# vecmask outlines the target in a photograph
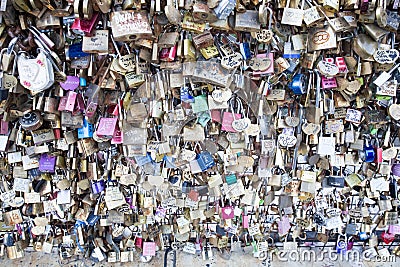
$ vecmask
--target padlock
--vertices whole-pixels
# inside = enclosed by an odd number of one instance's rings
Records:
[[[151,38],[152,33],[148,19],[147,15],[141,11],[132,11],[116,11],[111,14],[111,25],[113,36],[116,41],[125,41],[134,40],[142,38]]]
[[[258,15],[258,11],[248,10],[244,13],[237,13],[235,16],[235,30],[242,31],[244,31],[255,32],[260,30],[260,25],[258,21],[259,20]]]
[[[303,21],[304,13],[304,9],[303,11],[304,5],[304,0],[301,1],[301,7],[300,9],[296,8],[290,8],[289,6],[291,1],[289,0],[286,1],[286,6],[283,11],[281,23],[284,24],[295,26],[301,26]]]
[[[322,20],[323,20],[323,17],[320,15],[319,10],[317,7],[318,6],[313,5],[310,1],[306,0],[307,4],[311,7],[309,8],[304,10],[304,18],[303,16],[304,21],[308,28],[316,24]]]
[[[217,18],[213,11],[209,8],[207,4],[197,2],[193,5],[192,9],[193,8],[192,14],[194,19],[199,21],[214,22],[218,19]]]
[[[219,20],[225,20],[232,12],[236,6],[236,0],[222,0],[221,2],[220,0],[218,4],[213,10]]]

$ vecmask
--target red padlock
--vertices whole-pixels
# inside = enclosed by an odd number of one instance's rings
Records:
[[[141,237],[136,237],[135,242],[135,246],[139,248],[142,248],[143,240],[143,238]]]
[[[393,234],[391,234],[387,232],[383,232],[381,235],[382,238],[385,244],[389,244],[394,241],[395,237],[395,235]]]

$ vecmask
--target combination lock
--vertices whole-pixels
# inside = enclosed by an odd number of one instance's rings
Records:
[[[22,116],[19,121],[22,127],[23,128],[27,130],[35,130],[39,128],[40,128],[43,123],[43,119],[39,112],[35,111],[24,114],[23,118]]]

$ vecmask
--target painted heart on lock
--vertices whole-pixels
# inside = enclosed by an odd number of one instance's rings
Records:
[[[258,124],[250,124],[248,128],[244,130],[244,133],[247,135],[253,136],[257,136],[259,134],[260,130],[260,128]]]
[[[234,216],[233,208],[231,207],[225,207],[223,208],[222,209],[222,214],[221,214],[223,219],[232,219]]]
[[[232,210],[233,209],[227,208],[225,210],[224,208],[224,213],[229,216],[231,214]]]
[[[195,152],[190,150],[185,149],[181,151],[180,156],[181,159],[187,161],[191,161],[195,159],[196,158],[196,154]]]
[[[48,88],[53,84],[54,80],[54,74],[53,69],[45,55],[43,53],[39,53],[37,57],[33,59],[29,59],[24,56],[26,55],[19,55],[17,63],[19,76],[20,76],[20,84],[29,90],[36,91],[42,91]]]
[[[67,76],[67,78],[65,82],[60,82],[60,86],[65,90],[72,90],[72,91],[79,87],[80,78],[77,76]]]
[[[7,203],[12,207],[21,207],[25,202],[25,201],[23,197],[17,197],[13,198],[10,202]]]
[[[242,118],[244,119],[238,119],[233,121],[232,123],[232,127],[235,131],[239,132],[243,132],[245,130],[249,127],[251,123],[250,119],[246,118]]]
[[[229,90],[221,90],[217,89],[212,92],[212,97],[214,101],[220,103],[228,101],[231,97],[232,96],[232,92]]]

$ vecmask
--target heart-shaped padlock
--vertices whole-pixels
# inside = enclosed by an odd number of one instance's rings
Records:
[[[28,58],[25,53],[20,54],[17,61],[18,71],[20,77],[20,81],[21,85],[30,90],[34,92],[39,92],[49,88],[54,82],[54,75],[53,68],[46,55],[40,50],[36,58]]]

